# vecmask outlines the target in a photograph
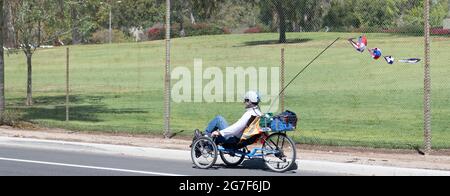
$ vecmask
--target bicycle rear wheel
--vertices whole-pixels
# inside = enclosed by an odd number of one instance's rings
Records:
[[[222,160],[227,166],[231,167],[235,167],[239,165],[244,161],[245,157],[245,155],[243,154],[231,154],[226,152],[222,152],[221,150],[220,155]]]
[[[267,167],[273,171],[282,173],[287,171],[291,169],[294,165],[296,160],[296,152],[295,143],[285,134],[280,133],[276,133],[269,136],[266,140],[263,145],[263,158]]]

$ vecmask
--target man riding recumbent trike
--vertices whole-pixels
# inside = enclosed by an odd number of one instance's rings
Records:
[[[240,165],[245,159],[262,158],[269,169],[276,172],[284,172],[293,168],[296,160],[296,151],[295,144],[292,139],[287,136],[286,132],[295,130],[298,118],[295,113],[288,111],[282,113],[278,115],[267,114],[263,115],[259,109],[260,97],[256,92],[247,92],[244,102],[246,107],[246,111],[240,120],[230,127],[223,117],[218,116],[210,122],[204,134],[197,129],[191,147],[191,157],[193,162],[198,168],[205,169],[211,168],[216,162],[219,154],[224,163],[228,166],[234,167]],[[263,147],[256,147],[250,150],[248,146],[257,145],[260,141]]]

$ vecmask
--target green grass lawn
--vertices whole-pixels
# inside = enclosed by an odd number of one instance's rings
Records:
[[[383,60],[376,61],[371,59],[367,53],[359,54],[350,47],[346,40],[358,34],[334,33],[293,33],[287,35],[292,43],[283,45],[273,44],[278,34],[227,35],[183,38],[172,40],[172,68],[184,66],[192,69],[195,58],[202,58],[204,67],[250,66],[261,67],[280,66],[280,48],[286,47],[287,79],[291,78],[307,63],[337,37],[343,38],[311,66],[287,91],[287,108],[299,114],[301,118],[298,131],[292,134],[296,141],[309,144],[315,144],[393,148],[409,148],[423,145],[423,64],[399,64],[389,65]],[[6,84],[7,106],[9,110],[20,113],[24,119],[46,126],[88,131],[98,131],[155,134],[161,134],[163,125],[163,81],[165,49],[163,40],[154,42],[102,45],[76,46],[71,47],[71,87],[72,91],[71,122],[65,123],[64,93],[65,89],[65,48],[43,49],[36,52],[33,58],[33,78],[35,105],[29,108],[24,107],[26,91],[26,67],[24,54],[10,54],[6,59]],[[434,37],[432,47],[433,106],[433,140],[435,148],[450,148],[450,54],[450,37]],[[230,122],[237,120],[243,112],[242,103],[173,103],[172,124],[174,132],[181,136],[191,135],[194,128],[203,128],[211,118],[218,114],[224,115]],[[368,34],[369,46],[382,48],[384,55],[392,55],[396,57],[416,57],[423,58],[423,38],[403,35],[381,34]]]

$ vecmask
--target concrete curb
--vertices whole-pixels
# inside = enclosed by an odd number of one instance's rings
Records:
[[[138,147],[102,144],[85,143],[77,142],[54,141],[46,140],[19,138],[0,137],[0,145],[17,147],[22,148],[34,148],[77,152],[90,153],[100,153],[113,155],[132,156],[163,159],[167,159],[179,161],[191,161],[190,155],[189,151]],[[446,171],[418,169],[378,166],[366,165],[347,163],[340,163],[320,161],[304,160],[297,160],[298,167],[297,172],[320,172],[324,173],[348,175],[369,176],[450,176],[450,171]]]
[[[423,169],[404,168],[380,166],[366,165],[357,164],[328,162],[320,161],[300,160],[298,164],[299,164],[299,170],[302,171],[318,172],[335,173],[345,175],[370,176],[450,176],[450,171],[429,170]]]

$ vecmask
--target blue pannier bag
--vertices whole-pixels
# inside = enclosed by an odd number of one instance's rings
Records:
[[[273,120],[271,124],[271,130],[274,132],[279,132],[290,131],[294,130],[294,126],[293,128],[292,124],[287,123],[277,118]]]
[[[298,119],[296,114],[290,111],[286,111],[281,114],[274,117],[273,116],[273,120],[270,125],[270,126],[273,132],[279,132],[292,131],[296,129]]]

